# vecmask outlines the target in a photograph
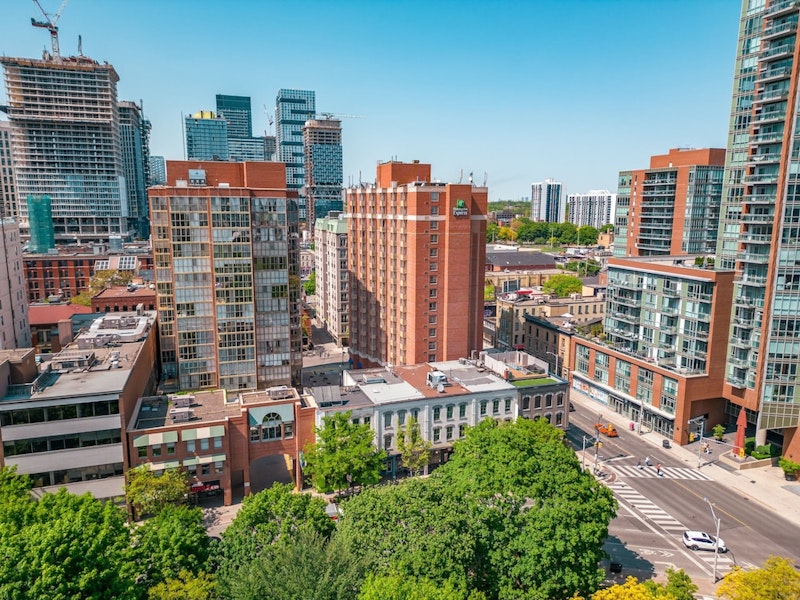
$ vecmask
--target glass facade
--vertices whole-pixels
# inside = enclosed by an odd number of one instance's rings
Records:
[[[216,94],[216,110],[218,115],[226,120],[228,124],[228,135],[233,138],[246,138],[252,136],[252,122],[251,97]]]
[[[276,145],[277,161],[286,163],[286,184],[288,189],[301,190],[305,182],[304,164],[305,160],[304,150],[303,127],[307,120],[315,118],[315,91],[280,89],[276,100]],[[299,217],[302,223],[308,223],[308,215],[305,199],[301,194],[299,209]]]
[[[225,119],[215,117],[213,113],[200,113],[185,118],[186,153],[188,160],[206,160],[227,161],[229,157],[227,122]]]

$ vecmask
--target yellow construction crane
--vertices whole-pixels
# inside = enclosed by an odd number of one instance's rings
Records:
[[[38,0],[32,0],[43,14],[45,21],[38,21],[34,18],[31,18],[31,25],[35,27],[43,28],[47,29],[50,33],[52,48],[52,54],[54,58],[58,58],[60,54],[57,23],[68,1],[69,0],[63,0],[56,13],[51,16],[47,14]]]

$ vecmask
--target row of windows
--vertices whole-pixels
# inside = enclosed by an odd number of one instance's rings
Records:
[[[162,455],[171,456],[176,454],[177,441],[163,444],[156,444],[149,446],[143,446],[138,448],[138,454],[139,458],[160,458]],[[197,440],[189,440],[185,442],[186,448],[186,452],[190,454],[200,451],[208,451],[213,446],[214,450],[223,448],[223,440],[220,436],[211,438],[205,438]]]
[[[533,406],[534,410],[538,410],[542,408],[542,401],[544,398],[544,404],[545,408],[549,408],[553,406],[553,394],[548,394],[543,397],[539,395],[533,397]],[[522,410],[526,411],[530,409],[531,396],[523,396],[522,401]],[[556,406],[560,407],[564,405],[564,394],[560,393],[555,396]]]
[[[86,432],[13,441],[3,442],[4,452],[5,457],[10,456],[44,452],[104,445],[117,444],[121,442],[121,435],[119,429]]]
[[[0,413],[0,426],[5,426],[83,418],[119,414],[119,404],[118,400],[87,403],[13,410]]]

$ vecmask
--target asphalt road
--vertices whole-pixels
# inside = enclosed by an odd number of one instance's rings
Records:
[[[714,552],[693,551],[684,547],[681,537],[684,529],[696,529],[714,534],[715,525],[706,498],[711,502],[720,521],[720,534],[730,551],[718,557],[717,572],[721,578],[735,563],[744,567],[759,566],[771,555],[783,556],[800,564],[800,526],[755,503],[753,499],[710,479],[695,459],[684,460],[668,449],[655,448],[634,432],[620,429],[618,438],[601,437],[602,447],[599,451],[598,464],[606,476],[602,479],[613,491],[620,505],[617,518],[610,525],[610,537],[605,547],[612,561],[623,564],[623,572],[615,579],[622,581],[627,574],[646,579],[661,576],[668,566],[683,568],[704,591],[713,591],[712,581]],[[599,415],[577,404],[577,410],[569,415],[571,423],[567,436],[580,456],[583,437],[587,435],[586,467],[594,466],[594,425]],[[661,464],[665,475],[658,477],[654,467],[639,469],[635,465],[648,454],[652,465]]]

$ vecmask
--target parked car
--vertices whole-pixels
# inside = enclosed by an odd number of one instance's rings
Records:
[[[727,548],[722,538],[715,539],[715,538],[707,533],[698,531],[685,531],[683,535],[683,542],[686,547],[696,551],[697,550],[706,550],[715,551],[715,542],[718,542],[718,550],[721,554],[727,552]]]

